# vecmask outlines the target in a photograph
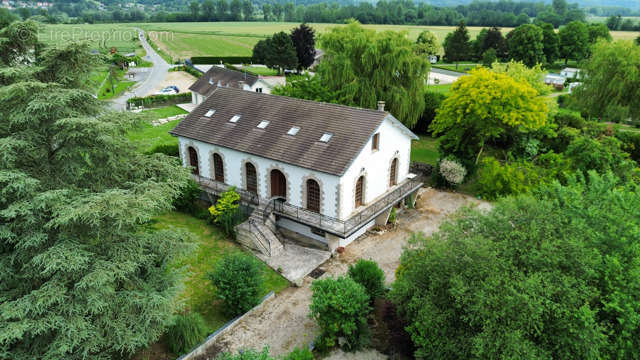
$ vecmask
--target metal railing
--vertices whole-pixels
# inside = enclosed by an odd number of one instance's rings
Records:
[[[221,193],[227,191],[233,187],[233,186],[224,183],[208,178],[204,177],[200,175],[192,174],[192,178],[206,191],[213,191],[216,195]],[[258,195],[252,192],[242,189],[235,187],[235,192],[237,192],[240,196],[243,201],[256,205],[260,204]]]
[[[255,228],[260,234],[266,243],[267,243],[269,247],[270,248],[266,249],[270,258],[272,256],[271,241],[262,231],[259,227],[255,222],[254,220],[250,219],[249,222],[253,228]]]
[[[311,211],[291,204],[278,201],[273,201],[274,213],[295,219],[299,221],[319,228],[325,231],[344,237],[348,236],[359,228],[362,224],[370,221],[380,214],[384,210],[399,201],[406,196],[421,187],[423,184],[418,178],[412,177],[397,185],[395,189],[379,198],[367,205],[360,211],[349,218],[343,220]]]

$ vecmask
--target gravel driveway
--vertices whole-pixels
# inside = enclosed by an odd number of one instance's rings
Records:
[[[261,349],[268,344],[272,355],[278,356],[288,353],[296,347],[306,347],[317,336],[319,329],[313,320],[308,318],[311,295],[310,284],[313,279],[306,277],[303,286],[299,288],[289,288],[276,295],[276,298],[261,310],[245,318],[231,331],[223,335],[208,349],[207,354],[196,358],[203,360],[215,356],[218,352],[225,351],[237,352],[238,350],[251,348]],[[408,239],[413,232],[421,231],[428,235],[436,231],[442,222],[462,206],[472,204],[484,209],[490,209],[491,205],[468,196],[455,193],[439,191],[428,188],[420,190],[416,209],[405,211],[399,215],[396,229],[379,234],[362,237],[346,247],[345,252],[329,260],[320,267],[327,271],[323,276],[337,276],[346,273],[349,265],[362,258],[376,260],[385,273],[387,284],[395,281],[395,273],[400,261],[400,256]],[[337,351],[330,359],[341,359],[344,355]],[[367,358],[378,358],[374,350]]]

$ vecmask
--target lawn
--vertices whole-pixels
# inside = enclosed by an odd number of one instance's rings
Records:
[[[180,120],[176,120],[157,126],[152,126],[151,121],[181,114],[188,113],[175,105],[156,109],[147,110],[141,113],[147,118],[141,127],[131,132],[127,135],[128,139],[136,144],[140,152],[147,152],[157,145],[174,144],[178,143],[177,139],[168,133],[171,130],[178,124]]]
[[[98,99],[103,100],[107,100],[118,96],[135,84],[135,81],[128,81],[123,79],[123,71],[118,71],[117,77],[118,81],[114,84],[114,88],[112,89],[109,79],[105,79],[107,80],[102,83],[102,86],[99,90],[97,95]]]
[[[215,297],[215,290],[206,276],[221,259],[226,254],[238,251],[243,251],[241,247],[224,236],[218,229],[204,221],[180,212],[171,212],[155,218],[153,227],[160,230],[170,228],[182,230],[190,234],[193,242],[194,248],[186,255],[173,264],[174,271],[186,271],[187,277],[183,294],[182,299],[189,310],[199,313],[205,318],[210,334],[232,319],[222,313],[222,305]],[[289,286],[289,282],[263,263],[264,288],[261,295],[265,295],[270,291],[278,292]]]
[[[420,135],[420,140],[412,142],[411,157],[411,161],[420,162],[430,164],[436,166],[439,157],[438,150],[438,140],[428,135]]]
[[[252,73],[256,75],[269,76],[277,76],[279,72],[275,69],[271,69],[266,67],[252,66],[245,66],[241,69],[248,71],[246,72]]]
[[[441,93],[447,96],[450,92],[453,84],[440,84],[438,85],[429,85],[425,86],[425,90],[428,91]]]
[[[54,45],[60,44],[72,41],[88,41],[91,48],[99,51],[104,54],[108,53],[113,46],[121,53],[127,53],[136,51],[142,46],[137,38],[137,33],[133,27],[127,24],[57,24],[55,25],[44,25],[39,34],[39,40],[45,44]]]

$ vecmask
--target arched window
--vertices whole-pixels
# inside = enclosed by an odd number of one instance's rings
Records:
[[[389,183],[389,187],[391,187],[397,184],[397,165],[398,161],[395,157],[392,161],[390,169],[390,176]]]
[[[196,151],[193,147],[188,147],[189,161],[189,163],[192,168],[192,173],[196,175],[200,175],[199,174],[198,155]]]
[[[360,176],[357,181],[356,183],[355,192],[355,208],[357,208],[363,205],[364,201],[364,188],[363,190],[364,182],[364,176]]]
[[[270,172],[271,186],[271,197],[277,197],[275,196],[286,198],[286,178],[284,174],[280,171],[275,169]]]
[[[213,156],[214,168],[214,177],[216,181],[224,183],[224,169],[222,157],[218,154],[216,152]]]
[[[307,189],[307,209],[311,211],[319,213],[320,211],[320,187],[317,181],[312,179],[308,179],[306,183]]]
[[[246,187],[247,191],[257,194],[257,174],[255,166],[252,164],[247,162],[245,165]]]

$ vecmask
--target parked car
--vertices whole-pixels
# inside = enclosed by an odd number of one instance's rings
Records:
[[[177,93],[174,89],[170,88],[165,88],[155,93],[155,95],[173,95]]]

